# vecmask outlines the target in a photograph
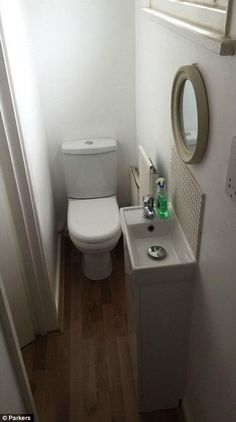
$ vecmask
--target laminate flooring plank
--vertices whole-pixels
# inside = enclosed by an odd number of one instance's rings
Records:
[[[126,314],[126,306],[125,283],[125,276],[123,258],[121,259],[120,258],[117,251],[115,250],[113,254],[113,270],[112,277],[111,275],[109,282],[110,280],[112,298],[112,302],[115,309],[122,315]]]
[[[177,409],[172,409],[168,410],[161,410],[157,412],[156,411],[156,415],[155,422],[178,422]]]
[[[131,364],[129,352],[129,348],[127,338],[121,337],[117,339],[118,346],[118,350],[121,372],[122,388],[123,392],[125,413],[126,418],[126,422],[136,422],[140,420],[140,416],[137,410],[137,406],[135,390],[133,375],[131,367]]]
[[[106,348],[105,343],[98,340],[94,340],[95,360],[95,372],[96,378],[97,396],[97,400],[98,420],[106,422],[106,421],[111,420],[112,411],[111,407],[110,398],[110,394],[108,378],[108,373],[106,355]]]
[[[140,422],[156,422],[157,412],[150,412],[148,413],[140,413],[139,418],[140,416]]]
[[[177,422],[185,422],[185,420],[183,412],[181,407],[180,406],[177,410]]]
[[[126,334],[126,323],[124,315],[122,314],[115,308],[114,307],[113,303],[109,304],[103,305],[103,312],[104,328],[104,332],[105,338],[114,338],[120,336],[122,336]]]
[[[73,264],[77,265],[77,264],[81,266],[81,255],[77,248],[72,244],[71,240],[69,241],[70,243],[69,247],[70,249],[70,262],[73,266]]]
[[[63,326],[63,330],[66,330],[70,328],[71,318],[71,295],[70,293],[71,289],[72,265],[70,264],[71,265],[66,264],[64,267],[65,273],[64,278],[64,282],[67,286],[64,286],[64,309]]]
[[[44,370],[46,365],[47,342],[47,336],[38,336],[35,341],[34,352],[33,364],[32,369],[33,371],[38,370]]]
[[[123,395],[121,374],[117,343],[116,339],[107,339],[105,345],[106,343],[106,357],[108,374],[108,378],[110,397],[110,401],[112,417],[111,422],[124,422],[126,421],[124,405],[124,399]]]
[[[105,342],[97,341],[99,340],[94,340],[95,358],[96,383],[98,396],[100,392],[105,393],[109,392],[108,371],[107,367],[106,354],[106,349]]]
[[[71,327],[71,335],[76,337],[76,338],[81,340],[83,336],[83,329],[82,324],[83,320],[82,297],[82,291],[83,287],[80,269],[79,265],[72,265],[71,268],[71,274],[70,272],[71,277],[70,281],[71,285],[70,291],[71,295],[71,308],[70,312],[71,322],[70,321]]]
[[[36,405],[37,411],[40,418],[41,415],[40,422],[42,421],[44,416],[45,410],[45,403],[44,399],[45,385],[45,370],[34,370],[36,371],[32,371],[30,381],[31,388],[34,398]]]
[[[80,329],[78,335],[76,331],[74,331],[71,337],[70,342],[70,421],[86,421],[85,414],[84,394],[83,375],[83,368],[84,364],[83,355],[83,343],[80,335],[79,337]]]
[[[58,341],[57,348],[59,348],[60,352],[58,356],[59,359],[57,363],[58,384],[57,387],[57,402],[60,403],[59,413],[56,420],[60,422],[70,421],[70,337],[71,333],[70,330],[65,330],[63,336],[57,336]]]
[[[69,385],[70,377],[69,369],[70,365],[69,355],[70,349],[70,330],[64,330],[64,335],[48,336],[47,358],[45,374],[45,378],[43,395],[43,399],[45,407],[45,412],[41,418],[44,422],[44,417],[46,422],[64,422],[70,419],[69,409],[70,409],[69,403],[70,395],[70,383]]]
[[[97,421],[100,422],[111,422],[115,420],[113,419],[112,418],[112,412],[111,405],[110,396],[109,392],[101,392],[100,394],[99,392],[98,407],[98,417]]]
[[[90,422],[91,421],[98,421],[98,391],[97,386],[95,361],[96,359],[95,354],[94,339],[88,339],[83,341],[83,381],[84,397],[84,401],[86,421]]]
[[[104,282],[101,285],[101,296],[102,304],[111,304],[112,302],[112,300],[111,285],[109,277],[108,279],[102,281]]]
[[[69,237],[70,236],[64,236],[63,240],[61,241],[64,243],[62,251],[61,251],[63,255],[61,257],[65,264],[71,264],[71,258],[73,246],[71,245],[71,241]]]
[[[85,276],[81,276],[82,282],[82,320],[83,334],[83,338],[103,338],[104,334],[103,317],[102,307],[101,296],[100,282],[96,281],[92,281],[85,278]]]

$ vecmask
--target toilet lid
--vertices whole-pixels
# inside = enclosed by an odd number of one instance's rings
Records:
[[[90,243],[98,243],[106,241],[120,234],[120,221],[119,210],[116,198],[116,196],[111,197],[91,199],[70,199],[68,206],[68,229],[72,236],[83,242]]]

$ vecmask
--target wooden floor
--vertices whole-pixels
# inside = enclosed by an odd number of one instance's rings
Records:
[[[121,243],[113,253],[113,261],[114,269],[112,274],[107,280],[94,282],[88,280],[81,274],[81,266],[80,255],[67,238],[65,244],[64,264],[65,280],[64,315],[64,334],[38,337],[36,341],[23,349],[23,355],[39,416],[41,422],[139,422],[143,421],[164,422],[184,422],[181,410],[177,409],[140,415],[137,410],[134,385],[127,339],[126,310],[124,284],[124,273],[122,249]]]

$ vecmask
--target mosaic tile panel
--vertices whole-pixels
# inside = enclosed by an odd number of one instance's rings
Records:
[[[190,246],[196,258],[198,257],[200,244],[205,196],[190,170],[188,166],[181,160],[174,147],[172,149],[169,185],[169,199],[173,207]]]

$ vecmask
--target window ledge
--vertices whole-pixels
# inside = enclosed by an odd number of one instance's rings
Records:
[[[174,17],[162,12],[160,12],[149,7],[145,7],[140,9],[142,14],[147,17],[153,20],[171,30],[187,38],[220,55],[225,56],[233,55],[235,52],[236,40],[231,38],[225,37],[218,33],[197,25],[184,21]]]

